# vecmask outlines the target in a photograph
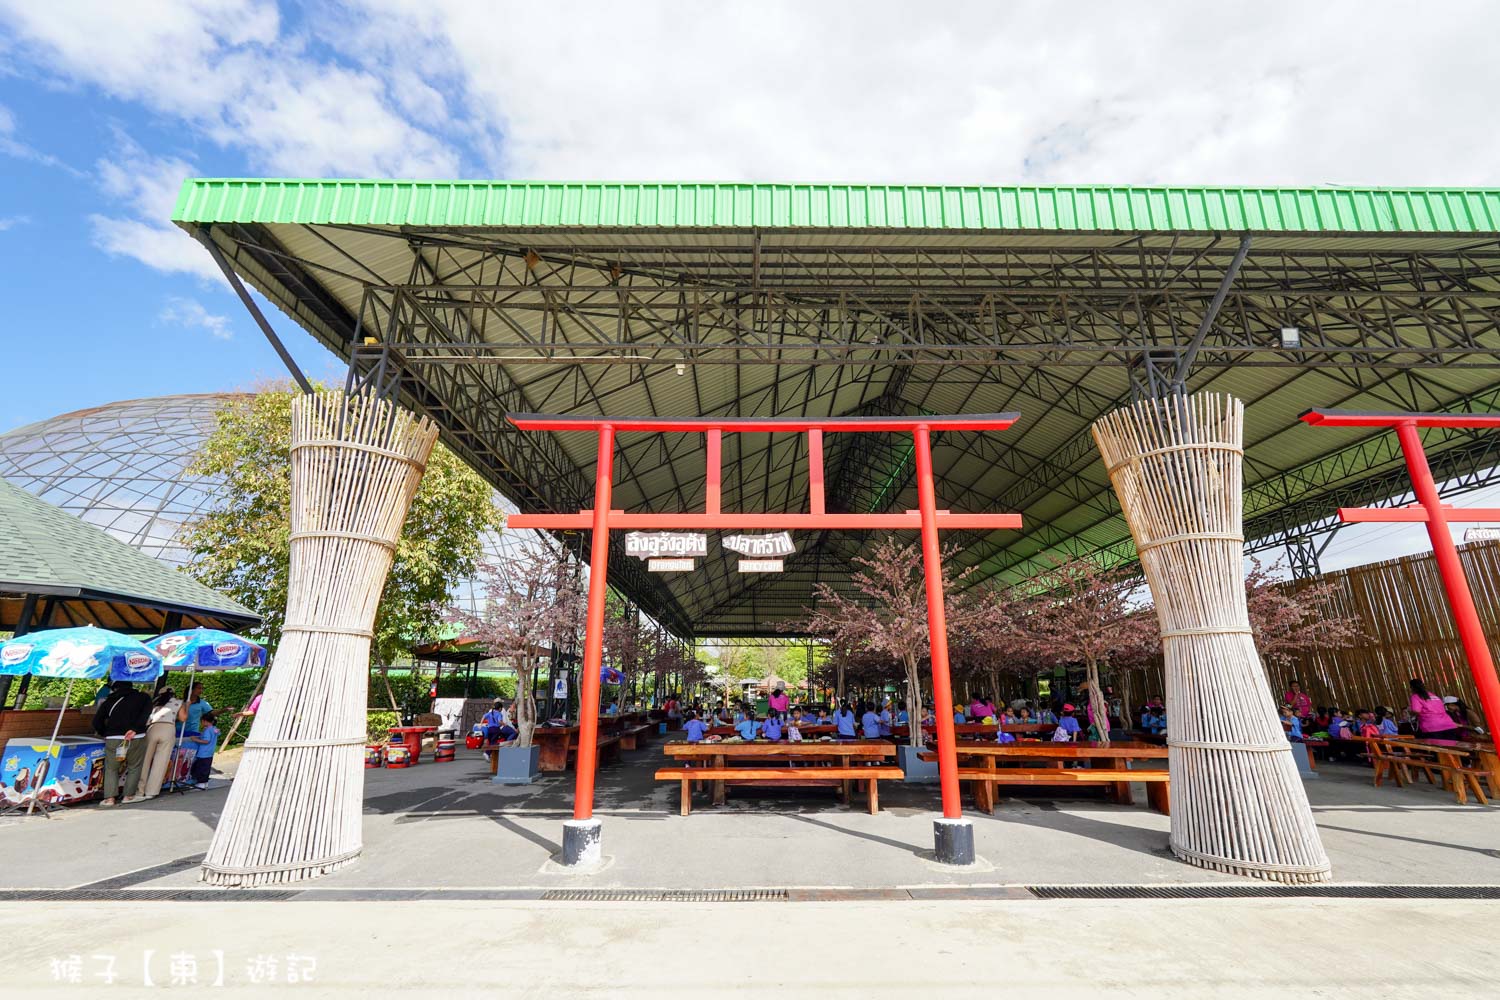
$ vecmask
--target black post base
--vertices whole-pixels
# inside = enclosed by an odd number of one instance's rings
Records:
[[[602,825],[600,820],[592,819],[564,821],[563,847],[561,862],[566,867],[596,865],[602,858]]]
[[[974,843],[974,835],[972,823],[964,819],[939,819],[934,821],[935,852],[936,860],[944,864],[959,865],[973,865],[976,859]]]

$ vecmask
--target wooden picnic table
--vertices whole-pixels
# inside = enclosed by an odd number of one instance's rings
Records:
[[[1050,736],[1056,727],[1056,723],[1016,723],[996,725],[981,723],[954,723],[955,734],[959,736],[994,736],[999,728],[1013,735],[1043,737]],[[900,724],[892,727],[892,736],[903,740],[909,737],[910,727],[906,724]],[[935,732],[935,726],[923,725],[923,732]]]
[[[1090,767],[1113,771],[1126,771],[1131,760],[1160,760],[1168,758],[1168,748],[1140,741],[1115,741],[1108,744],[1086,741],[1067,743],[1003,743],[962,740],[956,743],[957,757],[975,762],[980,770],[998,776],[1000,761],[1025,762],[1045,768],[1062,769],[1065,762],[1087,761]],[[994,807],[994,781],[973,780],[976,807],[991,814]],[[1110,783],[1109,794],[1112,801],[1127,805],[1134,803],[1129,780]],[[928,751],[919,755],[923,761],[936,761],[936,752]]]
[[[423,739],[426,734],[435,732],[437,727],[433,726],[399,726],[389,727],[388,731],[392,736],[400,735],[402,746],[409,750],[411,765],[419,763]]]
[[[836,728],[833,724],[826,725],[800,725],[799,730],[805,738],[813,738],[823,735],[834,735]],[[706,734],[727,737],[738,735],[734,726],[710,726]],[[784,722],[783,731],[788,724]]]
[[[1422,748],[1432,752],[1443,766],[1453,771],[1468,770],[1476,771],[1488,782],[1491,795],[1500,795],[1500,758],[1494,744],[1469,740],[1447,740],[1425,739],[1419,737],[1400,740],[1401,745]],[[1454,779],[1451,788],[1459,804],[1467,804],[1466,781]],[[1478,791],[1477,781],[1474,787],[1483,802],[1483,793]]]
[[[677,742],[666,744],[662,749],[667,756],[700,763],[707,768],[724,769],[727,761],[732,760],[739,764],[788,762],[792,761],[825,760],[842,768],[848,768],[856,761],[864,762],[884,760],[895,756],[895,745],[883,740],[850,740],[827,742],[808,741],[792,742],[784,741],[762,741],[739,743],[695,743]],[[714,781],[714,805],[723,805],[726,795],[726,781]],[[809,767],[808,780],[817,780],[817,767]],[[846,799],[849,785],[847,779],[841,783],[841,792]]]

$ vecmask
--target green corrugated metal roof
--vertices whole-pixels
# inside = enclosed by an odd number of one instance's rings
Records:
[[[230,598],[12,484],[0,478],[0,590],[18,593],[65,589],[81,590],[129,603],[132,599],[154,606],[170,605],[258,622],[259,616]]]
[[[598,183],[309,179],[188,179],[181,190],[173,218],[180,223],[338,224],[431,227],[780,228],[1092,231],[1266,231],[1344,233],[1500,233],[1500,189],[1428,189],[923,186],[744,183]]]

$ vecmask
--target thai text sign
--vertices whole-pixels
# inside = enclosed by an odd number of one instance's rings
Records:
[[[690,532],[649,532],[633,531],[626,534],[626,554],[644,560],[666,557],[704,557],[707,552],[706,534]]]
[[[721,543],[724,548],[748,557],[764,559],[785,557],[795,553],[796,549],[789,532],[784,531],[765,535],[748,535],[740,534],[724,536]]]

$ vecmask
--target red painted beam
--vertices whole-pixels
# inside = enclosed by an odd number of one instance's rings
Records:
[[[701,432],[717,429],[727,432],[805,432],[816,429],[833,432],[912,432],[924,425],[930,432],[1003,430],[1012,426],[1021,414],[1009,413],[921,417],[735,418],[608,417],[511,413],[506,419],[520,430],[567,431],[597,431],[608,424],[616,432]]]
[[[609,529],[636,530],[735,530],[753,528],[788,530],[838,530],[921,529],[920,513],[896,514],[723,513],[719,514],[665,513],[610,513]],[[1000,530],[1019,529],[1022,525],[1022,515],[1002,513],[986,514],[938,513],[935,520],[940,530]],[[506,525],[514,528],[559,529],[587,529],[593,526],[592,511],[585,511],[575,514],[560,513],[512,514],[506,518]]]
[[[1420,505],[1395,508],[1338,508],[1339,520],[1348,523],[1425,523],[1430,519],[1426,509]],[[1475,522],[1500,522],[1500,508],[1459,508],[1445,505],[1443,509],[1445,521],[1462,523]]]
[[[1500,414],[1486,414],[1398,412],[1383,413],[1326,409],[1311,409],[1302,414],[1300,419],[1309,425],[1325,427],[1377,427],[1392,428],[1406,423],[1421,428],[1500,428]]]
[[[822,429],[815,428],[808,431],[808,450],[809,500],[810,513],[814,515],[822,515],[826,513]]]

